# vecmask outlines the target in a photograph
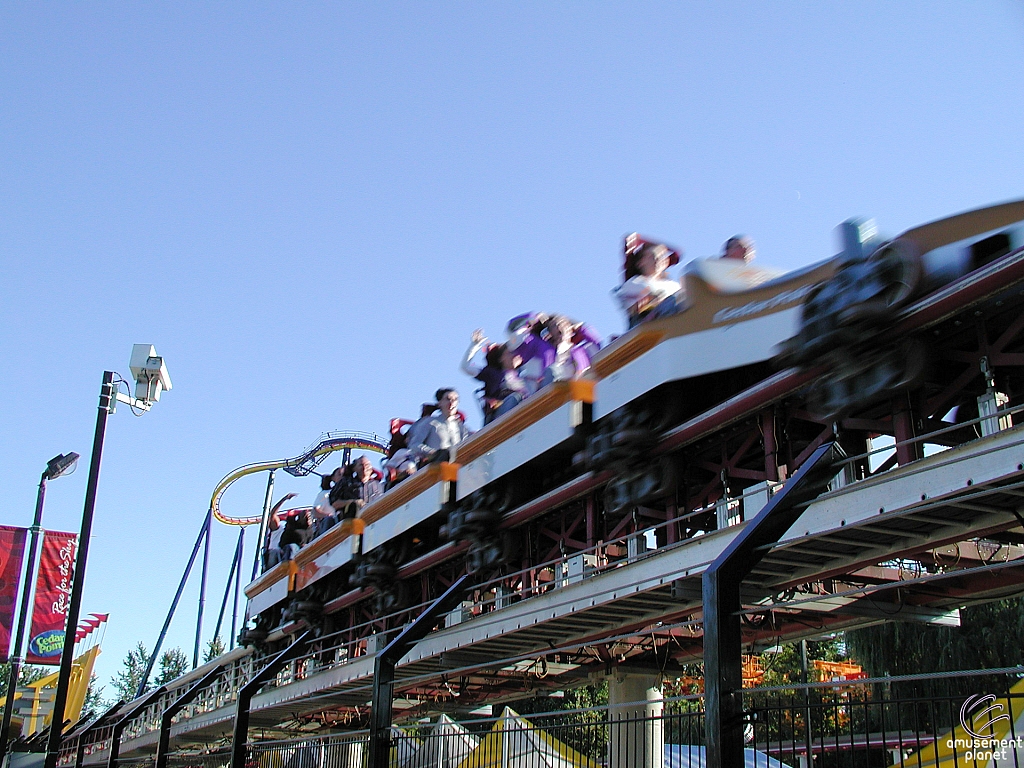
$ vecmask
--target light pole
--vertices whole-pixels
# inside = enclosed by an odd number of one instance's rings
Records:
[[[118,392],[118,385],[124,380],[115,372],[105,371],[103,375],[88,480],[66,624],[68,628],[77,627],[79,618],[105,433],[107,416],[115,410],[117,402],[123,402],[135,409],[148,410],[159,398],[161,390],[171,390],[171,382],[162,358],[156,355],[155,347],[137,343],[133,348],[130,364],[131,372],[136,382],[135,397]],[[56,768],[63,734],[63,721],[73,661],[73,643],[65,642],[61,656],[61,662],[53,706],[44,768]]]
[[[5,708],[0,731],[0,761],[6,755],[15,694],[21,666],[24,660],[21,655],[23,639],[35,577],[35,562],[37,555],[38,536],[41,531],[42,518],[46,485],[47,481],[72,472],[77,465],[79,454],[73,452],[68,454],[60,454],[49,461],[40,478],[33,522],[30,531],[27,565],[22,590],[18,619],[13,637],[12,650]]]

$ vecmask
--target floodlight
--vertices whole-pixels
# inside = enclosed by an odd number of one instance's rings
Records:
[[[157,356],[154,345],[142,344],[134,344],[130,360],[130,368],[132,375],[136,382],[135,397],[147,403],[159,401],[161,391],[172,389],[171,381],[162,357]]]
[[[70,474],[77,466],[79,454],[73,452],[66,454],[59,454],[48,462],[44,475],[49,481],[65,474]]]

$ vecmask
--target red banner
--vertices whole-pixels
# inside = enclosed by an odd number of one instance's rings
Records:
[[[77,534],[45,531],[37,579],[31,630],[26,659],[29,664],[59,665],[65,639],[65,628],[70,599],[77,540]]]
[[[26,529],[0,525],[0,663],[8,660],[13,629],[18,589],[21,573],[26,537]]]

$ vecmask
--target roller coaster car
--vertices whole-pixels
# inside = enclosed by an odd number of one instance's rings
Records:
[[[916,383],[927,365],[927,350],[920,339],[890,333],[901,310],[920,298],[953,281],[986,267],[1024,246],[1024,201],[1017,201],[961,214],[907,231],[890,242],[879,239],[872,222],[854,219],[840,226],[843,245],[835,278],[812,291],[804,304],[799,332],[780,346],[780,364],[807,368],[825,366],[826,371],[813,386],[810,401],[817,412],[835,419],[896,389]]]
[[[375,592],[377,615],[401,610],[407,600],[403,580],[447,559],[464,556],[469,571],[498,568],[517,553],[516,524],[528,518],[523,510],[544,505],[545,495],[588,470],[604,478],[606,511],[616,512],[668,495],[676,485],[672,457],[650,458],[650,449],[672,428],[765,380],[778,365],[829,368],[816,390],[820,409],[831,414],[913,379],[922,357],[885,334],[901,307],[944,284],[992,262],[1024,245],[1024,201],[969,212],[920,227],[889,241],[881,241],[868,221],[850,221],[840,227],[844,248],[836,258],[784,275],[744,263],[714,259],[691,262],[684,276],[681,312],[641,324],[598,352],[585,379],[553,384],[460,444],[451,461],[421,471],[363,509],[351,525],[333,529],[303,549],[292,562],[272,569],[246,588],[251,615],[273,625],[285,599],[330,607],[348,589],[346,601],[364,599],[360,589]]]

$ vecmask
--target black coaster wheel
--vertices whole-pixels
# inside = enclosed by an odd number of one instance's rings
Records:
[[[401,611],[409,606],[409,592],[408,585],[403,581],[393,581],[384,588],[379,588],[375,597],[374,607],[376,615],[381,617]]]

